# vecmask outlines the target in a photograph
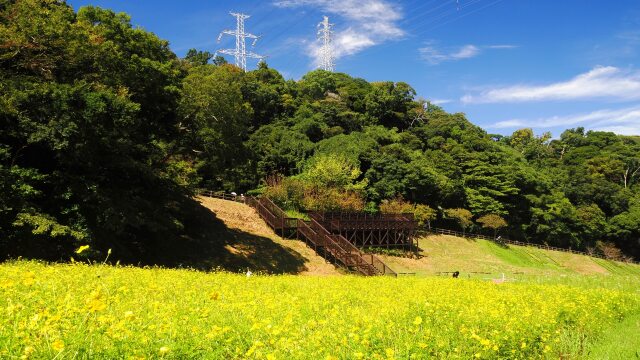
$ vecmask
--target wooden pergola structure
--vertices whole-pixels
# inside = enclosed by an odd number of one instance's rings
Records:
[[[415,236],[418,224],[412,213],[394,214],[369,214],[361,212],[313,212],[309,214],[311,218],[321,224],[331,233],[341,235],[354,245],[358,247],[384,247],[389,248],[393,247],[413,251],[418,247],[414,245]]]

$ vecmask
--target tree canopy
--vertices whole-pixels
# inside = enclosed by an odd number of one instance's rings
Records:
[[[267,190],[270,177],[283,179],[272,193],[293,207],[322,209],[345,208],[377,212],[389,200],[403,198],[424,224],[481,230],[479,223],[516,239],[584,249],[601,241],[614,244],[629,255],[640,257],[640,137],[570,128],[556,138],[548,133],[537,135],[530,129],[519,129],[510,136],[494,136],[468,121],[463,113],[452,113],[418,98],[411,85],[400,82],[370,82],[344,74],[315,69],[296,81],[287,79],[263,62],[256,70],[245,72],[206,51],[190,50],[184,59],[177,58],[165,40],[132,25],[128,15],[94,7],[83,7],[77,12],[60,1],[12,0],[0,4],[0,248],[6,256],[28,255],[55,260],[63,258],[80,244],[90,244],[99,253],[116,246],[131,261],[160,253],[166,237],[186,242],[197,237],[198,227],[187,225],[197,204],[189,200],[196,188],[242,192]]]

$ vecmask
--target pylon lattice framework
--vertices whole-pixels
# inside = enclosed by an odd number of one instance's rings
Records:
[[[224,34],[235,36],[236,42],[235,49],[224,49],[216,51],[216,54],[220,53],[234,56],[235,60],[235,65],[246,71],[246,58],[255,58],[261,60],[265,57],[252,52],[247,52],[245,38],[253,39],[252,46],[254,46],[259,38],[260,37],[250,33],[245,33],[244,24],[244,20],[250,17],[249,15],[231,12],[230,14],[236,18],[236,30],[223,30],[218,37],[218,43]]]
[[[332,36],[333,32],[331,29],[334,24],[330,24],[327,16],[323,16],[323,21],[318,24],[319,29],[318,32],[318,38],[322,43],[320,50],[320,68],[327,71],[334,71],[335,64],[334,63],[334,58],[332,44]]]

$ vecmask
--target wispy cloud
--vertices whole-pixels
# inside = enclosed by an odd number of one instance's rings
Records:
[[[640,105],[617,109],[604,109],[586,113],[525,120],[526,119],[514,119],[498,122],[488,127],[501,129],[508,128],[520,128],[527,127],[544,129],[557,127],[564,128],[575,126],[583,126],[590,129],[605,131],[612,131],[620,134],[633,135],[640,135]]]
[[[452,102],[452,100],[450,99],[433,99],[429,100],[429,102],[435,105],[440,105]]]
[[[334,54],[336,58],[357,53],[365,49],[388,40],[402,38],[406,32],[400,28],[397,23],[402,17],[400,10],[387,0],[281,0],[273,2],[278,7],[294,7],[309,6],[317,8],[329,14],[336,15],[342,18],[351,25],[345,28],[336,27],[333,42]],[[309,44],[310,55],[317,61],[319,57],[319,44],[314,42]]]
[[[640,100],[640,71],[632,70],[625,70],[609,66],[599,66],[586,73],[581,74],[567,81],[538,86],[532,85],[520,85],[501,87],[485,90],[477,94],[467,94],[460,99],[464,103],[490,103],[523,102],[558,100],[586,100],[598,98],[622,101]]]
[[[492,45],[486,46],[486,48],[493,49],[514,49],[519,47],[516,45],[502,44],[498,44],[500,45]]]
[[[475,57],[481,54],[484,49],[512,49],[518,47],[514,45],[494,45],[480,46],[469,44],[457,47],[450,47],[442,49],[438,49],[433,41],[429,41],[424,47],[418,49],[421,58],[433,66],[447,61],[456,61]]]

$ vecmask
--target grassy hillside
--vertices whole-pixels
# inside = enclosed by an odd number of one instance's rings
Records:
[[[497,285],[486,281],[448,278],[328,276],[324,277],[294,276],[253,276],[225,273],[203,273],[197,271],[73,264],[55,265],[19,261],[0,264],[0,358],[51,359],[113,359],[117,358],[216,359],[419,359],[434,358],[467,359],[523,358],[530,359],[582,358],[591,354],[609,354],[621,342],[607,336],[608,329],[617,328],[633,329],[633,320],[640,312],[640,297],[638,293],[600,288],[595,282],[576,287],[554,284],[543,285],[510,283]]]
[[[390,267],[398,272],[414,273],[418,275],[433,275],[443,272],[460,271],[464,276],[479,277],[494,277],[501,276],[503,272],[506,277],[516,280],[533,276],[601,275],[640,276],[640,265],[627,264],[563,252],[544,250],[532,247],[512,246],[504,247],[490,241],[482,240],[471,240],[445,235],[439,235],[420,238],[421,258],[417,259],[402,258],[381,255]]]
[[[501,277],[503,272],[509,280],[519,280],[538,281],[540,277],[566,277],[572,275],[617,275],[617,278],[628,276],[640,276],[640,266],[563,252],[544,250],[531,247],[512,246],[504,247],[486,240],[471,240],[444,235],[420,237],[421,258],[413,259],[383,255],[379,255],[396,272],[414,274],[418,276],[428,276],[446,272],[460,271],[464,277],[485,278],[494,278]],[[337,269],[316,254],[301,241],[288,239],[284,240],[277,235],[261,220],[256,212],[247,205],[213,198],[204,197],[197,199],[221,220],[228,230],[232,240],[224,248],[230,255],[224,268],[234,269],[233,264],[239,264],[254,271],[265,271],[270,273],[329,274],[338,274]]]

